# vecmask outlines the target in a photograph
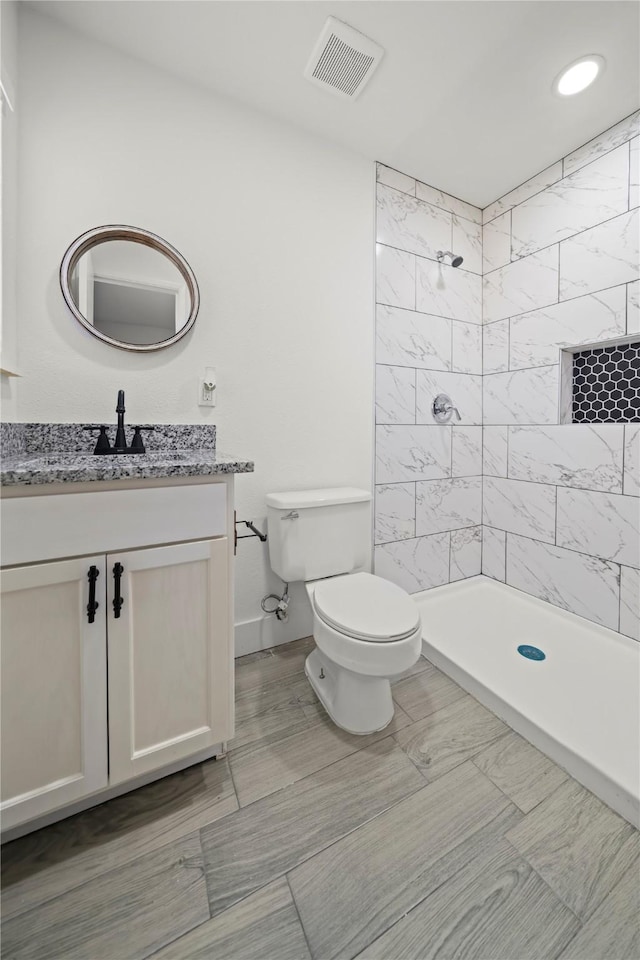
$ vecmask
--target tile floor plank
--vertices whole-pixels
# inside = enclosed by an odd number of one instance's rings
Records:
[[[553,960],[580,927],[579,921],[567,907],[559,901],[544,882],[504,839],[497,839],[491,848],[476,855],[466,866],[433,892],[360,954],[357,960],[416,960],[435,960],[439,958],[464,958],[470,960]]]
[[[239,809],[227,760],[209,760],[6,844],[2,847],[2,917],[6,919],[30,909],[137,857],[142,856]]]
[[[431,783],[293,870],[287,876],[313,956],[324,958],[351,958],[422,900],[434,882],[437,886],[444,879],[438,871],[430,879],[430,873],[438,862],[466,843],[485,828],[496,838],[522,815],[496,786],[468,762]],[[485,832],[477,843],[487,843]]]
[[[281,731],[241,748],[230,750],[229,757],[239,804],[245,806],[293,783],[377,741],[385,738],[412,722],[400,707],[396,709],[393,720],[384,730],[365,736],[350,734],[337,727],[319,704],[306,706],[305,727],[284,737]],[[312,710],[315,718],[311,717]]]
[[[310,704],[317,703],[317,698],[305,675],[302,679],[295,679],[289,682],[284,682],[258,689],[252,689],[241,695],[236,696],[235,704],[236,722],[242,722],[255,717]],[[243,670],[240,666],[236,673],[236,677],[242,676]]]
[[[593,957],[599,960],[637,960],[640,956],[640,865],[636,862],[625,874],[594,912],[560,956],[560,960],[589,960]]]
[[[153,955],[153,960],[210,960],[214,958],[240,960],[311,960],[306,941],[286,879],[282,878],[271,883],[190,932]]]
[[[426,660],[427,665],[425,669],[394,684],[392,688],[393,698],[414,721],[421,720],[451,703],[466,696],[466,692],[452,680]]]
[[[561,900],[583,921],[590,916],[640,855],[640,835],[633,827],[577,782],[570,779],[541,803],[507,834],[509,841],[543,878]]]
[[[513,730],[475,756],[473,762],[486,775],[525,813],[529,812],[563,783],[567,780],[569,775],[527,741],[516,733]]]
[[[509,731],[508,727],[492,713],[479,704],[472,696],[466,695],[394,735],[397,742],[421,771],[429,782],[445,774],[458,765],[471,758]]]
[[[309,637],[254,654],[239,658],[236,665],[236,695],[241,696],[249,692],[266,691],[271,685],[296,680],[305,680],[304,663],[309,653],[313,650],[315,645],[312,637]]]
[[[209,918],[209,913],[199,836],[195,833],[94,879],[28,912],[4,922],[2,926],[3,955],[14,960],[134,960],[143,958]]]
[[[202,830],[201,836],[212,916],[279,876],[400,800],[424,786],[424,780],[402,751],[395,745],[392,738],[387,738],[277,793],[265,798]]]

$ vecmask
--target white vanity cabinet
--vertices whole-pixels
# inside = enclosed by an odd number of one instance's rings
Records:
[[[1,777],[3,826],[9,827],[76,800],[107,786],[107,673],[105,602],[101,602],[91,624],[87,620],[88,572],[92,566],[99,572],[96,584],[105,582],[105,556],[95,556],[19,567],[2,571],[1,701]]]
[[[35,495],[2,497],[2,518],[2,825],[5,830],[90,796],[100,803],[106,791],[151,778],[218,750],[233,735],[232,528],[232,478],[197,480],[64,485],[54,493],[34,487]]]

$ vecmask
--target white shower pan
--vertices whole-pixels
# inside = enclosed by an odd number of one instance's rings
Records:
[[[636,827],[640,821],[640,643],[484,576],[480,576],[412,595],[419,607],[423,626],[423,655]],[[545,660],[529,660],[517,652],[518,645],[538,646],[546,655]]]

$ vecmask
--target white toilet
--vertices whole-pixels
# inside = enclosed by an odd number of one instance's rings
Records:
[[[389,678],[413,666],[421,654],[421,623],[417,606],[403,589],[388,581],[365,572],[356,572],[365,564],[370,528],[370,492],[352,488],[331,488],[269,494],[266,498],[268,513],[268,540],[272,570],[285,582],[305,581],[313,611],[313,633],[316,647],[306,660],[305,672],[313,688],[330,717],[340,727],[354,734],[366,734],[383,729],[391,722],[394,711]]]

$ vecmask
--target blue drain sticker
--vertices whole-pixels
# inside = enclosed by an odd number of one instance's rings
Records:
[[[524,657],[531,660],[540,661],[546,659],[546,654],[540,649],[534,646],[528,645],[521,645],[517,647],[518,653]]]

